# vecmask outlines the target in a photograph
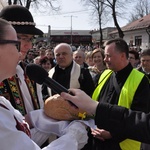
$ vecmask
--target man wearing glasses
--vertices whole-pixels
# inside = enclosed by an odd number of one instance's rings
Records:
[[[28,9],[24,7],[17,5],[11,5],[3,8],[3,9],[0,13],[0,18],[2,18],[8,21],[15,29],[17,33],[18,41],[8,40],[6,40],[0,41],[1,44],[10,43],[15,44],[22,55],[21,56],[21,60],[17,66],[16,69],[16,75],[7,79],[0,83],[0,95],[4,96],[10,101],[14,108],[15,108],[20,111],[23,116],[27,114],[31,111],[43,108],[43,101],[42,97],[41,90],[38,86],[35,89],[35,84],[29,79],[24,70],[26,65],[23,61],[25,58],[27,54],[28,50],[32,48],[32,43],[34,35],[41,35],[44,33],[43,32],[35,27],[35,24],[32,16]],[[40,146],[47,140],[48,137],[49,136],[39,132],[35,129],[33,128],[32,132],[36,134],[35,138],[33,135],[32,139]]]
[[[150,82],[150,49],[145,49],[141,51],[140,56],[140,67],[137,69],[142,72],[143,72],[148,78]]]
[[[33,61],[34,57],[34,53],[32,49],[31,48],[28,52],[26,57],[24,61],[25,63],[29,64],[35,62]]]

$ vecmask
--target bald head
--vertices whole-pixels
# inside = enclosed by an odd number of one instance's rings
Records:
[[[62,44],[58,44],[54,49],[54,55],[58,65],[62,68],[65,68],[69,66],[73,60],[73,56],[71,55],[73,55],[71,46],[69,44],[65,43],[60,43]]]
[[[59,49],[66,49],[72,53],[72,49],[70,45],[66,43],[61,43],[57,45],[54,49],[54,54],[56,50],[57,51]]]

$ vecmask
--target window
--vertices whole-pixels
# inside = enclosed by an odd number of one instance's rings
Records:
[[[135,46],[141,46],[142,44],[142,36],[135,36]]]

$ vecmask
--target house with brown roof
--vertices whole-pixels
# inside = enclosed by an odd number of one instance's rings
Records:
[[[135,21],[130,23],[125,26],[124,26],[121,28],[124,33],[124,40],[131,46],[133,46],[137,48],[137,49],[141,48],[142,49],[150,48],[150,14],[148,15],[147,15]],[[118,36],[118,31],[116,30],[113,31],[108,34],[113,38],[117,38]]]

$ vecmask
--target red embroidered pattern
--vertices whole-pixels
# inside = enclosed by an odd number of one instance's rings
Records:
[[[15,103],[15,108],[20,111],[21,114],[24,115],[26,114],[26,112],[23,99],[21,91],[19,84],[19,78],[17,76],[13,76],[13,77],[7,79],[8,84],[10,89],[10,90],[9,92],[8,87],[5,83],[6,81],[0,83],[0,95],[2,95],[8,99],[9,99],[12,104],[12,101],[16,102]],[[34,89],[32,83],[28,77],[28,76],[25,75],[25,81],[28,88],[29,92],[31,96],[31,101],[32,99],[33,106],[35,110],[40,108],[39,107],[38,100]],[[13,97],[13,99],[7,98],[5,95],[5,94],[10,95],[10,93]]]
[[[23,131],[25,133],[31,138],[31,134],[29,129],[26,123],[21,123],[17,120],[15,116],[14,117],[14,118],[16,122],[16,127],[19,131]],[[0,106],[8,110],[9,110],[7,107],[2,104],[0,104]]]

